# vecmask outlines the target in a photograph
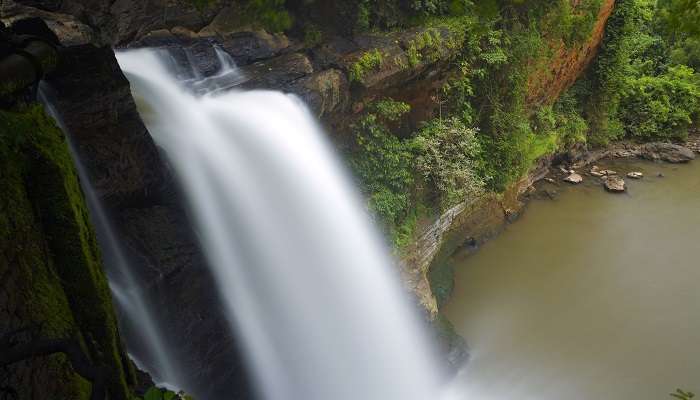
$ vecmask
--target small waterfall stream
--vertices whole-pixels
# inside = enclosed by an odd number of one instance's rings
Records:
[[[82,162],[78,151],[71,140],[70,133],[52,102],[52,89],[44,82],[40,82],[39,99],[43,103],[48,114],[52,116],[57,124],[66,135],[69,146],[80,180],[105,265],[111,292],[119,313],[120,329],[127,344],[129,355],[141,368],[149,372],[157,384],[176,390],[189,387],[183,368],[172,357],[173,352],[159,327],[153,310],[137,278],[136,265],[132,265],[126,256],[121,243],[115,232],[110,219],[91,183],[89,175]]]
[[[374,230],[348,178],[310,113],[298,98],[271,91],[231,92],[200,96],[193,94],[218,90],[216,79],[200,80],[194,85],[179,83],[166,68],[162,53],[146,49],[117,52],[118,61],[131,83],[143,118],[156,143],[163,148],[179,179],[184,191],[232,330],[241,336],[261,397],[271,400],[417,400],[438,399],[442,375],[420,320],[402,290],[397,273],[380,237]],[[219,75],[240,78],[233,65],[224,65]]]

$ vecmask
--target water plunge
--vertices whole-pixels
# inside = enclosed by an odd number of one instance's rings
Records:
[[[165,66],[163,53],[143,49],[117,53],[118,62],[130,81],[145,122],[156,143],[163,148],[182,185],[231,326],[242,338],[260,393],[266,399],[347,400],[422,400],[439,398],[440,370],[422,325],[400,286],[398,274],[343,170],[312,116],[297,98],[272,91],[231,92],[199,97],[191,93],[213,92],[222,86],[217,79],[195,79],[195,84],[178,82]],[[217,76],[241,78],[229,64]]]

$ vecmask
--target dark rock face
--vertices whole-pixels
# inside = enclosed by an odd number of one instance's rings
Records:
[[[26,18],[37,17],[42,19],[58,38],[63,45],[68,46],[72,46],[86,44],[93,42],[96,38],[93,29],[80,21],[72,15],[55,12],[47,11],[56,8],[54,3],[40,1],[32,2],[23,2],[28,5],[18,4],[11,0],[4,0],[0,5],[0,17],[8,25],[15,21]],[[36,3],[47,3],[45,9],[43,9],[27,6]]]
[[[264,88],[274,89],[287,86],[290,83],[312,73],[313,68],[309,59],[304,55],[300,53],[292,53],[256,63],[241,68],[241,72],[248,79],[240,86],[245,89]]]
[[[123,44],[137,39],[152,31],[177,26],[198,30],[207,25],[218,12],[221,6],[215,5],[201,9],[197,9],[192,1],[186,0],[52,0],[48,1],[26,0],[17,0],[15,2],[49,11],[72,15],[80,21],[93,29],[95,33],[96,44]]]
[[[0,262],[0,354],[4,354],[4,347],[34,343],[40,340],[71,340],[82,344],[91,364],[87,368],[106,368],[108,372],[107,391],[111,400],[126,400],[131,398],[128,386],[135,381],[120,338],[101,259],[77,177],[64,136],[40,106],[35,104],[20,111],[0,110],[0,132],[13,140],[0,142],[0,193]],[[0,396],[16,399],[43,399],[58,398],[88,400],[84,381],[80,380],[67,357],[48,355],[27,358],[0,368]],[[22,140],[13,145],[14,135]]]
[[[302,78],[292,83],[289,87],[290,91],[298,95],[305,100],[311,109],[315,111],[317,117],[332,115],[336,111],[344,109],[348,105],[349,99],[349,86],[344,74],[340,71],[335,69],[328,69]]]
[[[678,145],[667,143],[648,143],[640,147],[640,156],[643,158],[654,161],[661,160],[672,163],[683,163],[695,159],[695,155],[693,151],[685,147]]]
[[[189,373],[190,392],[198,398],[207,399],[229,398],[244,399],[254,398],[234,335],[220,309],[218,295],[184,208],[184,204],[166,165],[162,162],[159,152],[142,122],[130,93],[129,85],[118,66],[111,49],[85,45],[63,49],[63,59],[56,73],[50,79],[57,101],[56,106],[61,114],[99,196],[106,205],[129,259],[140,267],[137,279],[146,284],[152,305],[166,339],[175,353],[170,355],[192,369]],[[129,342],[129,326],[125,332]]]
[[[221,46],[233,59],[239,65],[246,65],[251,63],[257,61],[274,57],[278,55],[290,46],[290,43],[286,36],[278,34],[274,35],[269,34],[263,31],[257,31],[253,32],[236,32],[228,35],[224,35],[221,40]]]
[[[166,327],[171,348],[177,350],[172,356],[188,367],[188,379],[195,387],[193,394],[202,399],[249,399],[253,398],[243,358],[221,309],[215,282],[210,275],[201,251],[191,230],[191,223],[179,207],[171,205],[155,205],[142,208],[128,208],[120,212],[119,226],[123,227],[123,236],[126,247],[141,266],[142,279],[150,283],[151,303],[161,322]]]
[[[111,49],[107,47],[99,48],[89,45],[63,48],[58,69],[49,81],[55,91],[57,106],[80,154],[86,155],[84,165],[91,176],[93,184],[99,196],[111,204],[137,201],[159,190],[169,177],[161,164],[157,149],[140,119],[131,95],[128,82],[121,72]]]

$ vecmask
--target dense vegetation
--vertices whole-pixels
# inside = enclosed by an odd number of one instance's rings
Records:
[[[603,43],[593,63],[575,85],[557,99],[538,96],[536,82],[548,82],[549,67],[557,52],[582,50],[592,37],[604,0],[480,0],[366,0],[321,2],[317,0],[247,0],[240,2],[241,13],[250,24],[272,31],[286,31],[301,38],[309,48],[319,44],[328,35],[352,36],[367,32],[380,35],[419,27],[419,32],[406,46],[402,68],[413,68],[422,62],[449,61],[453,73],[439,91],[440,117],[424,122],[409,135],[396,135],[409,106],[389,99],[377,99],[353,125],[355,141],[347,156],[372,209],[399,248],[407,243],[417,219],[421,214],[435,214],[485,192],[501,193],[522,177],[538,158],[579,142],[599,147],[615,140],[683,140],[697,120],[700,103],[700,83],[695,71],[700,65],[700,7],[696,0],[617,0],[605,30]],[[347,70],[351,84],[362,84],[368,75],[393,61],[376,48],[363,53]],[[213,0],[192,0],[202,7]]]
[[[399,138],[393,132],[397,131],[398,111],[407,112],[409,107],[386,99],[371,107],[354,127],[356,146],[350,157],[352,167],[369,199],[369,206],[384,224],[398,248],[406,244],[419,214],[433,214],[488,191],[500,193],[524,175],[538,158],[572,144],[604,145],[613,140],[683,140],[696,122],[700,105],[700,81],[694,69],[700,65],[700,49],[698,19],[697,3],[680,0],[618,0],[607,27],[600,53],[583,77],[556,101],[532,99],[530,80],[541,78],[558,46],[576,50],[589,39],[602,4],[600,0],[581,1],[575,8],[569,0],[554,0],[538,2],[516,1],[486,1],[476,4],[466,1],[413,1],[365,0],[360,2],[355,29],[379,31],[414,25],[448,29],[457,40],[458,56],[450,60],[455,72],[442,88],[440,117],[423,123],[411,136]],[[351,79],[358,80],[382,63],[381,53],[366,53],[350,71]],[[427,39],[422,41],[432,46],[448,46],[444,41]],[[394,106],[386,115],[388,103]],[[408,48],[409,61],[413,52]]]

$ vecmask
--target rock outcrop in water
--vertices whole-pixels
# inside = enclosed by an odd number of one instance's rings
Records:
[[[643,158],[654,161],[660,160],[672,163],[683,163],[695,159],[695,153],[691,150],[685,147],[679,145],[667,143],[649,143],[640,147],[640,156]]]
[[[618,193],[626,191],[626,185],[624,179],[616,175],[612,175],[604,178],[603,181],[603,185],[607,191],[612,192],[616,192]]]

